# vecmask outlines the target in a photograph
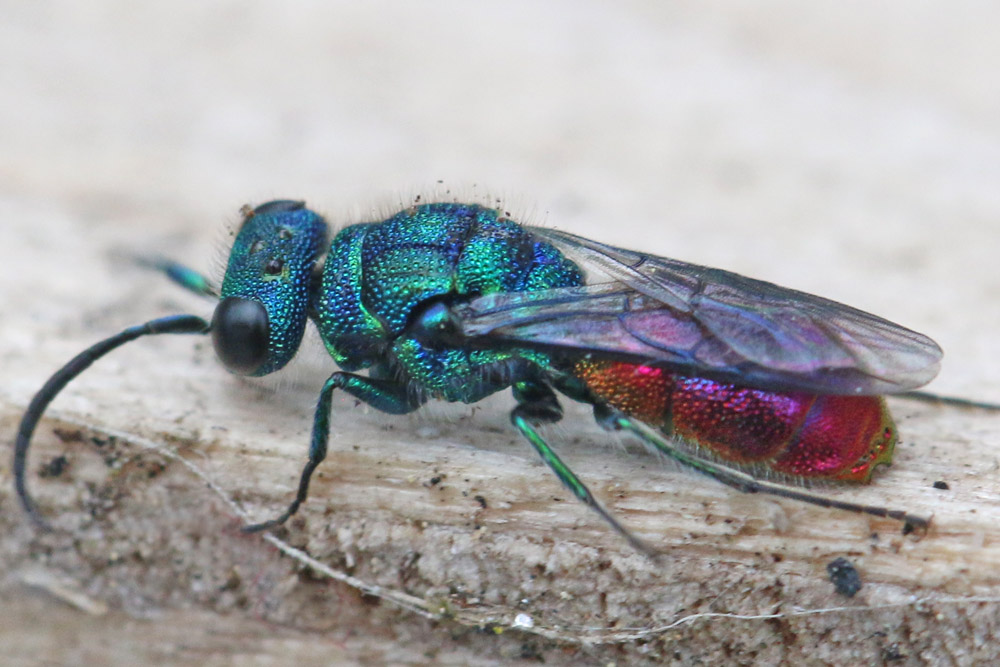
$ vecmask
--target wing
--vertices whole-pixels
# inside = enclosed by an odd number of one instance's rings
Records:
[[[867,313],[830,300],[728,272],[613,247],[557,230],[531,228],[532,233],[552,244],[583,268],[605,273],[610,281],[591,285],[534,292],[504,293],[480,297],[453,308],[464,333],[476,345],[508,344],[595,355],[669,368],[688,375],[703,376],[771,390],[837,394],[881,394],[905,391],[928,383],[937,373],[942,350],[928,337]]]

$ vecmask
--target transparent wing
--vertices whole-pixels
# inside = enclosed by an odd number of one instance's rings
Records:
[[[938,371],[942,350],[928,337],[846,305],[729,272],[613,247],[560,231],[532,227],[532,233],[554,245],[584,269],[600,271],[610,279],[605,283],[536,292],[491,294],[454,308],[464,334],[483,345],[501,343],[565,350],[668,367],[680,372],[776,390],[839,394],[881,394],[905,391],[928,383]]]

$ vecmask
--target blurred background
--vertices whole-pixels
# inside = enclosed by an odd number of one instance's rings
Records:
[[[300,197],[341,225],[389,212],[421,193],[501,197],[517,219],[561,228],[614,244],[728,269],[840,300],[931,335],[947,352],[935,391],[1000,402],[1000,268],[1000,111],[998,7],[970,0],[944,4],[895,2],[578,2],[197,2],[141,3],[107,0],[80,3],[56,1],[0,4],[0,262],[5,269],[0,289],[0,396],[7,430],[51,370],[93,340],[131,324],[181,309],[208,314],[211,308],[120,258],[123,252],[163,252],[200,269],[217,271],[241,204]],[[177,371],[173,364],[160,371],[142,351],[93,372],[89,387],[119,387],[128,368],[156,387]],[[85,391],[60,404],[68,413],[99,413],[111,422],[137,398],[98,398]],[[154,418],[166,423],[192,412],[200,381],[160,400]],[[181,341],[162,353],[184,367],[190,347]],[[229,380],[203,358],[220,385]],[[125,382],[137,393],[144,379]],[[120,417],[136,423],[146,412]]]
[[[751,274],[860,306],[932,335],[948,350],[941,390],[998,397],[996,385],[982,386],[999,368],[992,334],[999,326],[1000,273],[993,262],[1000,243],[1000,91],[995,74],[1000,52],[987,6],[973,1],[945,7],[904,3],[799,3],[771,0],[748,7],[736,2],[669,3],[449,2],[143,3],[5,3],[0,31],[0,206],[3,210],[6,335],[30,321],[108,300],[121,269],[100,254],[111,239],[122,248],[171,250],[199,268],[217,259],[222,231],[242,204],[299,196],[341,224],[369,217],[444,182],[452,191],[498,195],[521,217],[626,246]]]

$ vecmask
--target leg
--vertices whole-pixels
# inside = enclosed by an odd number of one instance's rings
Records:
[[[612,430],[625,430],[634,434],[644,442],[677,461],[694,469],[722,483],[746,493],[765,493],[810,503],[818,506],[845,510],[898,520],[904,523],[903,533],[926,528],[929,523],[928,518],[913,515],[901,510],[894,510],[877,506],[862,505],[811,494],[781,484],[758,479],[745,472],[710,461],[675,446],[654,429],[644,423],[605,406],[594,406],[595,419],[605,428]]]
[[[575,496],[595,511],[632,545],[637,550],[651,557],[655,557],[659,555],[654,549],[633,535],[599,504],[589,490],[556,454],[534,428],[535,425],[555,422],[562,418],[562,410],[553,391],[548,385],[532,382],[520,382],[514,385],[514,394],[519,404],[511,413],[511,422],[531,444],[545,462],[567,488],[573,492]]]
[[[335,389],[342,389],[359,400],[383,412],[394,414],[404,414],[416,410],[424,401],[423,397],[410,391],[406,384],[383,380],[378,380],[343,372],[334,372],[325,383],[318,398],[314,419],[308,460],[302,472],[296,497],[283,514],[275,519],[243,527],[244,532],[257,532],[281,525],[293,515],[307,498],[311,475],[326,456],[329,431],[329,420],[332,396]]]
[[[955,407],[977,409],[989,411],[1000,411],[1000,404],[948,396],[944,396],[922,391],[909,391],[896,395],[901,398],[906,398],[926,403],[955,406]]]

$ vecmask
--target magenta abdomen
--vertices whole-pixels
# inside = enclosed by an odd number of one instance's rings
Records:
[[[816,395],[796,392],[775,392],[675,374],[660,368],[618,362],[585,360],[575,364],[574,372],[596,396],[625,413],[706,449],[716,456],[737,466],[763,465],[779,473],[797,477],[868,482],[876,465],[890,463],[896,439],[895,426],[881,397]]]

